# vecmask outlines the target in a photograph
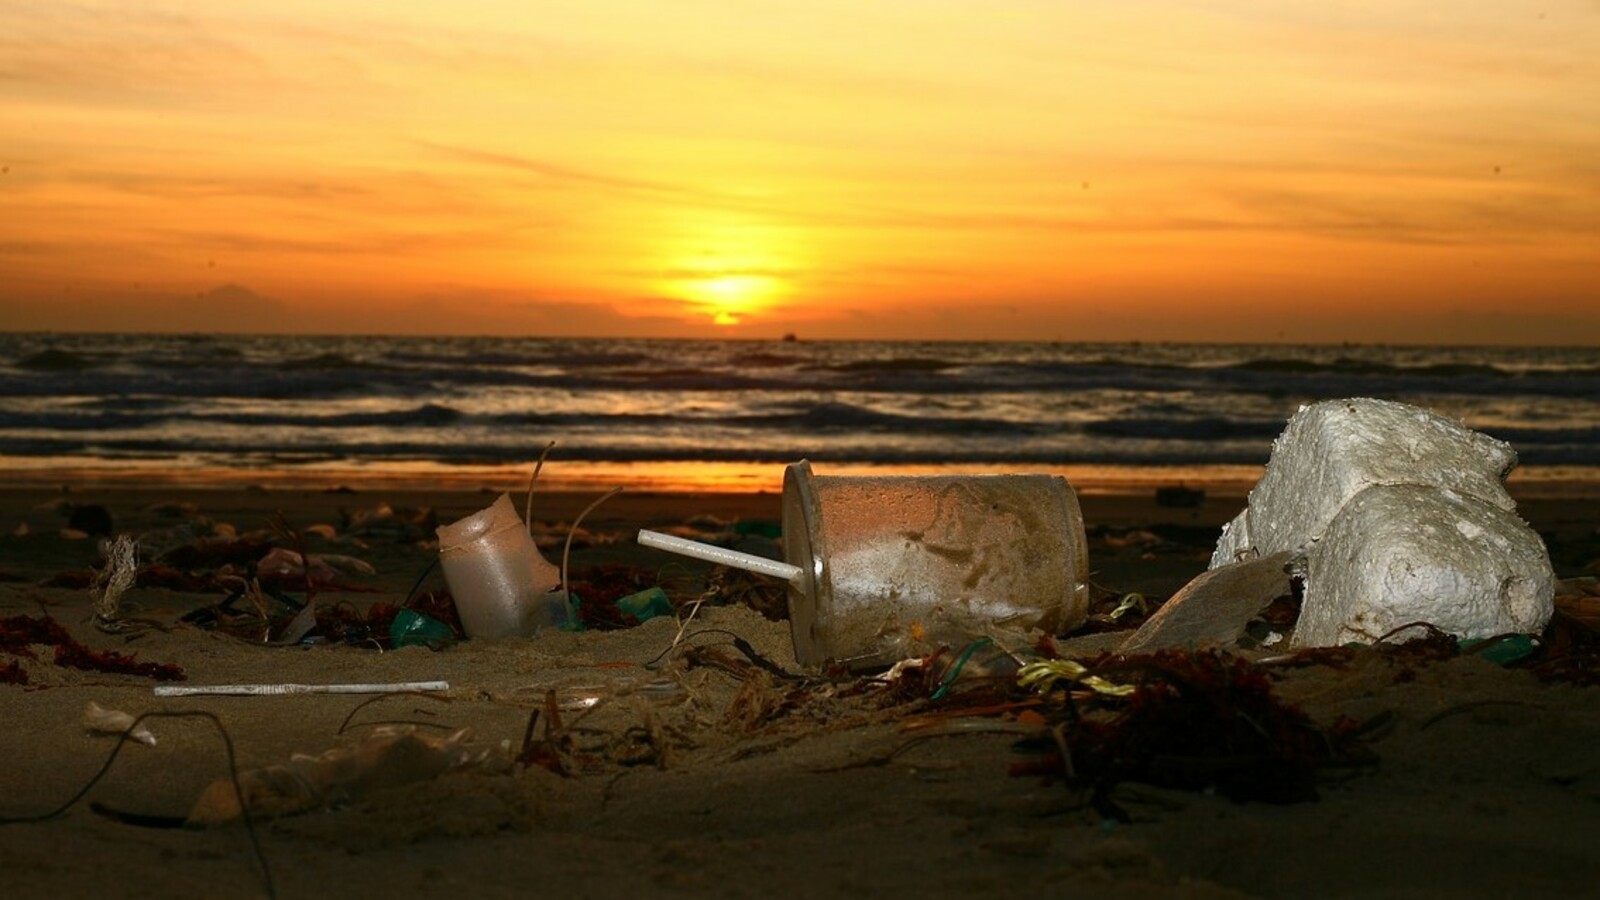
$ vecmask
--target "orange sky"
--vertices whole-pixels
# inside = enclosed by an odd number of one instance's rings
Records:
[[[1068,2],[756,2],[233,0],[225,3],[0,0],[0,329],[159,330],[801,337],[1600,343],[1600,6],[1587,2]]]

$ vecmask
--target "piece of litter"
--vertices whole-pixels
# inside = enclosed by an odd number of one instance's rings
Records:
[[[800,567],[767,558],[649,530],[640,530],[637,540],[641,545],[735,568],[767,575],[789,581],[795,580],[803,572]]]
[[[108,709],[100,706],[95,701],[89,701],[84,711],[83,722],[85,728],[94,733],[120,735],[126,732],[131,740],[150,746],[155,746],[158,740],[143,723],[134,728],[136,718],[130,714],[119,710]]]
[[[619,611],[642,622],[658,616],[674,614],[675,610],[666,592],[659,585],[617,599],[614,604]]]
[[[1065,681],[1079,684],[1097,693],[1109,696],[1122,697],[1132,696],[1137,686],[1126,684],[1116,684],[1098,676],[1090,675],[1087,667],[1073,660],[1056,659],[1032,662],[1018,670],[1017,681],[1019,686],[1032,689],[1042,694],[1047,693],[1060,682]]]
[[[1131,611],[1136,611],[1143,615],[1149,611],[1145,596],[1141,593],[1127,593],[1116,608],[1105,617],[1114,621]]]
[[[239,772],[235,778],[224,777],[210,784],[193,806],[186,822],[190,826],[212,826],[237,821],[247,808],[252,817],[269,818],[348,804],[376,791],[432,780],[447,772],[471,768],[504,773],[511,763],[491,747],[475,743],[471,730],[462,728],[446,736],[418,734],[411,725],[377,727],[364,740],[316,754],[295,753],[287,763]]]
[[[448,681],[423,681],[425,682],[332,684],[293,684],[183,685],[162,685],[154,687],[154,695],[164,697],[176,697],[210,695],[258,696],[302,694],[370,694],[443,691],[450,690]]]
[[[135,584],[138,567],[138,543],[128,535],[120,535],[107,546],[106,553],[107,559],[106,568],[98,573],[94,585],[102,590],[95,603],[96,616],[101,622],[114,623],[119,618],[121,596]]]

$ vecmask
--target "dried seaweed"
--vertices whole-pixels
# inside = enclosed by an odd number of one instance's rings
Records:
[[[655,573],[643,567],[623,564],[609,564],[590,567],[577,574],[569,586],[570,592],[583,600],[578,606],[578,617],[585,630],[611,631],[634,627],[641,623],[638,619],[619,610],[616,605],[616,600],[658,584]]]
[[[19,615],[0,620],[0,651],[33,659],[39,658],[32,648],[39,645],[54,647],[54,663],[60,666],[87,671],[133,675],[160,681],[187,681],[187,675],[175,664],[149,663],[139,662],[135,655],[125,655],[112,650],[96,651],[82,644],[50,616],[37,617]],[[0,680],[12,680],[1,676]]]
[[[1582,686],[1600,686],[1600,631],[1582,619],[1558,608],[1542,636],[1542,641],[1537,652],[1517,666],[1531,672],[1540,680],[1547,683],[1567,683]]]
[[[1227,653],[1164,652],[1118,660],[1107,657],[1087,667],[1095,676],[1122,681],[1138,679],[1136,689],[1124,700],[1094,694],[1083,709],[1070,691],[1061,693],[1052,721],[1051,739],[1033,742],[1042,753],[1036,761],[1013,768],[1014,774],[1064,775],[1069,783],[1089,788],[1096,807],[1109,817],[1126,818],[1110,794],[1119,783],[1134,782],[1187,790],[1212,790],[1237,801],[1288,803],[1316,800],[1316,771],[1323,766],[1369,761],[1370,757],[1354,745],[1357,724],[1344,718],[1324,729],[1302,711],[1277,699],[1267,670]]]

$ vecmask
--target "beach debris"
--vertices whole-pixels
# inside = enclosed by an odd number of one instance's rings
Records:
[[[438,516],[432,507],[395,507],[385,502],[381,502],[365,510],[341,511],[342,533],[348,538],[378,539],[400,543],[410,543],[432,539],[438,526]]]
[[[1162,649],[1198,649],[1227,646],[1237,641],[1249,623],[1276,599],[1293,592],[1288,568],[1294,554],[1284,551],[1264,557],[1239,561],[1208,570],[1195,577],[1164,603],[1117,650],[1126,654],[1147,653]]]
[[[170,530],[159,535],[160,543],[148,543],[151,535],[147,533],[140,542],[153,550],[149,555],[161,563],[185,571],[217,570],[225,566],[248,566],[254,564],[275,547],[268,535],[220,536],[213,533],[201,534],[186,530]],[[158,549],[164,544],[167,549]]]
[[[561,627],[569,620],[566,594],[560,590],[561,572],[541,556],[509,496],[503,493],[490,507],[438,529],[440,563],[468,638],[528,637],[547,627]]]
[[[855,670],[881,666],[943,646],[963,646],[976,637],[1008,631],[1026,643],[1029,632],[1063,633],[1082,624],[1088,615],[1087,544],[1077,496],[1064,478],[1044,475],[817,477],[803,460],[786,470],[783,499],[784,558],[801,571],[788,590],[791,626],[798,662],[807,667],[838,665]]]
[[[1539,651],[1522,665],[1542,681],[1567,683],[1590,686],[1600,686],[1600,579],[1586,577],[1565,580],[1559,584],[1555,615],[1543,634]]]
[[[1302,611],[1291,641],[1304,647],[1373,640],[1395,626],[1410,621],[1430,622],[1460,638],[1483,638],[1509,632],[1538,632],[1551,619],[1555,576],[1543,541],[1518,516],[1503,481],[1517,462],[1512,447],[1417,406],[1358,397],[1302,406],[1275,442],[1266,472],[1250,494],[1247,508],[1224,528],[1211,561],[1212,568],[1283,552],[1293,553],[1305,584]]]
[[[1133,695],[1137,689],[1134,685],[1115,683],[1091,673],[1089,667],[1082,663],[1071,659],[1047,659],[1027,664],[1016,673],[1016,681],[1019,686],[1045,695],[1056,687],[1065,684],[1080,686],[1098,694],[1116,697],[1125,697]]]
[[[640,566],[614,563],[586,567],[574,574],[568,590],[569,599],[581,630],[611,631],[636,626],[642,620],[620,608],[618,604],[622,598],[658,587],[656,572]]]
[[[616,599],[613,604],[621,613],[639,622],[646,621],[657,616],[674,614],[675,609],[670,599],[664,590],[659,585]]]
[[[450,625],[437,619],[412,609],[401,609],[396,613],[389,630],[390,646],[395,649],[407,646],[419,645],[439,649],[457,641],[457,635]]]
[[[1354,721],[1343,717],[1327,727],[1318,726],[1301,709],[1277,699],[1268,670],[1222,651],[1167,651],[1127,657],[1108,655],[1082,664],[1053,661],[1023,669],[1018,685],[1043,690],[1052,705],[1037,708],[1047,725],[1019,746],[1036,754],[1033,760],[1012,766],[1012,774],[1063,778],[1068,784],[1089,789],[1091,805],[1108,820],[1132,821],[1113,795],[1119,783],[1134,782],[1185,790],[1214,791],[1233,800],[1290,803],[1317,800],[1317,771],[1323,767],[1371,764],[1371,754],[1357,744],[1363,729]]]
[[[83,717],[83,724],[86,729],[94,733],[119,735],[127,733],[129,739],[148,746],[156,746],[157,740],[153,733],[142,723],[136,723],[135,717],[123,711],[106,708],[91,700],[86,705]]]
[[[788,587],[787,583],[732,568],[713,569],[712,578],[719,585],[718,602],[745,606],[754,610],[770,621],[788,621]]]
[[[1009,685],[1015,680],[1020,670],[1039,660],[1040,654],[1032,647],[1015,648],[999,642],[994,637],[986,636],[969,642],[958,651],[942,649],[921,660],[919,667],[931,701],[939,701],[958,693],[980,692],[998,685]],[[902,667],[905,661],[895,666]]]
[[[93,587],[100,592],[94,604],[96,624],[103,628],[112,629],[119,627],[121,596],[134,585],[138,571],[138,544],[131,536],[121,535],[109,542],[105,549],[106,564],[96,577]]]
[[[347,601],[337,603],[301,602],[279,590],[262,585],[260,580],[232,576],[222,579],[233,586],[227,597],[216,603],[190,611],[179,620],[199,628],[221,632],[239,639],[276,646],[286,646],[308,641],[385,649],[391,645],[396,620],[405,612],[428,617],[457,638],[462,635],[454,604],[447,593],[430,593],[409,597],[404,606],[376,602],[363,609]]]
[[[187,825],[206,828],[238,821],[247,809],[252,819],[272,818],[317,810],[355,801],[375,791],[430,780],[450,772],[472,769],[509,771],[509,763],[492,748],[475,744],[472,731],[464,728],[443,736],[419,734],[414,726],[377,726],[363,739],[348,746],[334,748],[317,755],[296,754],[288,763],[241,771],[236,778],[220,778],[205,789],[188,814]]]
[[[1543,544],[1536,533],[1511,512],[1447,490],[1418,485],[1382,485],[1363,490],[1346,505],[1307,552],[1305,596],[1292,640],[1301,645],[1320,646],[1355,641],[1367,642],[1407,622],[1424,621],[1460,638],[1487,638],[1506,633],[1541,632],[1553,610],[1554,575]]]
[[[255,563],[256,571],[261,577],[291,580],[302,580],[309,577],[312,581],[327,585],[339,584],[345,575],[377,575],[376,569],[368,562],[352,556],[337,554],[303,554],[299,551],[278,547],[270,550]]]
[[[295,683],[200,685],[161,685],[153,689],[154,695],[160,697],[216,696],[274,696],[308,694],[359,694],[424,693],[450,690],[449,681],[438,680],[392,683],[303,684]]]
[[[54,647],[53,663],[62,667],[113,674],[127,674],[162,681],[182,681],[188,678],[181,668],[173,664],[139,662],[136,654],[125,655],[113,650],[94,650],[81,643],[63,626],[48,615],[40,617],[18,615],[0,619],[0,651],[22,658],[39,659],[33,648],[41,645]],[[8,668],[21,676],[0,676],[0,680],[21,684],[29,683],[26,675],[14,661]]]
[[[642,528],[637,535],[638,544],[645,546],[746,571],[753,572],[792,582],[800,576],[801,570],[799,566],[719,546]]]

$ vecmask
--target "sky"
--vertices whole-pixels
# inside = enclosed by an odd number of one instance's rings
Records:
[[[181,331],[780,338],[1600,344],[1600,1],[1080,0],[806,0],[577,0],[231,0],[227,3],[0,0],[0,330]]]

